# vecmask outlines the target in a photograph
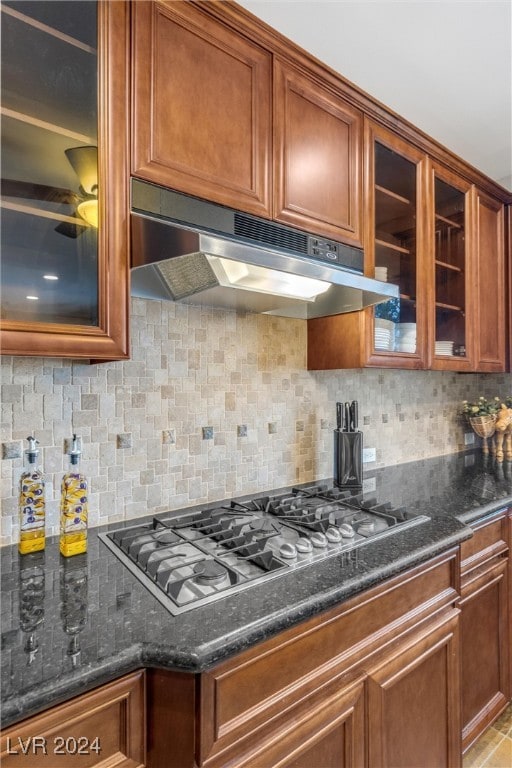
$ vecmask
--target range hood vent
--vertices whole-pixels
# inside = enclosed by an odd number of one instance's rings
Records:
[[[261,243],[267,246],[273,246],[296,252],[308,256],[308,235],[300,231],[285,227],[237,212],[234,213],[234,234],[241,237]]]
[[[398,297],[398,286],[363,277],[363,250],[338,242],[329,240],[134,179],[132,183],[131,231],[132,235],[132,295],[145,298],[176,301],[306,319],[359,310],[367,306]]]

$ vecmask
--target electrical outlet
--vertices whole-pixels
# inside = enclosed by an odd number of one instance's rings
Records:
[[[375,491],[376,489],[376,479],[377,478],[373,477],[371,478],[367,478],[363,480],[363,484],[362,487],[363,493],[370,493]]]
[[[464,442],[465,446],[473,445],[475,441],[475,437],[474,432],[466,432],[464,435]]]
[[[363,448],[363,453],[362,460],[363,458],[363,463],[368,463],[375,462],[376,460],[376,449],[374,448]]]

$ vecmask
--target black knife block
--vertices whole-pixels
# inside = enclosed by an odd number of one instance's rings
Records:
[[[351,432],[346,432],[336,429],[334,432],[334,484],[340,488],[362,488],[362,471],[363,433],[359,431]]]

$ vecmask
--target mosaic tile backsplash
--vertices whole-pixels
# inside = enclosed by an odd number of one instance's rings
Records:
[[[463,450],[465,425],[458,414],[461,400],[512,391],[510,374],[494,375],[385,370],[360,370],[313,372],[306,371],[306,322],[199,307],[132,299],[131,361],[92,365],[71,360],[12,357],[1,358],[2,394],[2,492],[1,545],[18,541],[17,487],[23,464],[24,438],[33,433],[40,442],[46,485],[48,535],[57,534],[60,480],[66,467],[65,444],[75,431],[82,439],[82,468],[90,482],[89,520],[91,526],[331,476],[335,401],[358,399],[365,447],[376,447],[377,462],[365,466],[373,468]]]

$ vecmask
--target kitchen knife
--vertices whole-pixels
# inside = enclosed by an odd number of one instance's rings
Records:
[[[351,416],[351,431],[357,431],[358,427],[358,401],[352,401],[350,408]]]
[[[344,429],[343,408],[343,404],[340,402],[336,402],[336,415],[337,431],[345,431]]]
[[[350,404],[347,400],[344,405],[345,417],[345,421],[344,430],[342,431],[346,431],[348,432],[352,431],[351,426],[351,421]]]

